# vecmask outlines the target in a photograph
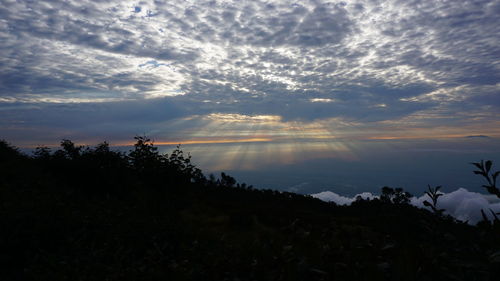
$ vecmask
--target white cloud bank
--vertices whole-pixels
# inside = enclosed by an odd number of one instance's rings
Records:
[[[451,215],[458,220],[467,221],[471,224],[475,224],[482,220],[481,209],[483,209],[488,217],[492,218],[490,209],[497,213],[500,212],[500,200],[494,196],[471,192],[464,188],[460,188],[450,193],[444,193],[439,199],[438,204],[438,208],[445,209],[445,214]],[[340,205],[350,205],[354,200],[355,202],[357,196],[361,196],[364,199],[371,198],[369,199],[378,198],[378,196],[368,192],[361,193],[351,197],[346,197],[330,191],[325,191],[315,194],[311,194],[311,196],[327,202],[334,202]],[[422,205],[424,200],[431,200],[425,195],[418,197],[413,197],[411,200],[411,204],[420,208],[430,209]]]

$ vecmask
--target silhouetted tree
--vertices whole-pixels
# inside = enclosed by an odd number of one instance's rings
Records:
[[[123,153],[111,150],[107,141],[99,144],[94,148],[88,148],[83,151],[81,157],[81,169],[83,169],[93,176],[98,184],[105,184],[108,186],[116,186],[122,183],[131,174],[126,170],[130,169],[127,158]]]
[[[153,141],[145,136],[137,136],[133,138],[137,141],[134,145],[134,149],[128,153],[128,158],[133,168],[141,172],[158,166],[164,159],[159,155],[157,147],[155,147]]]
[[[7,142],[3,140],[0,140],[0,184],[3,180],[8,181],[14,178],[21,178],[16,175],[16,170],[18,167],[22,167],[24,163],[28,158],[23,154],[15,147],[11,145]]]
[[[226,175],[223,171],[221,174],[221,178],[218,182],[219,186],[224,187],[235,187],[236,181],[234,178],[228,175]]]
[[[47,147],[43,146],[38,146],[33,153],[34,158],[38,160],[45,161],[49,161],[52,155],[51,154],[51,149]]]
[[[11,145],[6,141],[4,140],[0,140],[0,161],[7,162],[7,161],[21,157],[22,154],[20,152],[17,148]]]
[[[181,149],[179,144],[172,152],[168,158],[168,164],[176,173],[185,177],[188,181],[202,183],[206,182],[206,179],[201,170],[194,165],[191,160],[191,155],[188,153],[186,157]]]
[[[83,147],[81,146],[77,146],[71,141],[67,139],[63,139],[60,144],[63,150],[62,151],[64,155],[66,158],[74,160],[81,156],[81,154]]]

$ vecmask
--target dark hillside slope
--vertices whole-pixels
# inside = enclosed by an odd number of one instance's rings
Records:
[[[356,202],[350,207],[332,205],[307,196],[248,187],[223,174],[220,179],[206,178],[179,149],[168,155],[160,155],[148,139],[140,137],[133,151],[127,155],[111,151],[105,142],[95,148],[78,147],[68,141],[63,141],[61,149],[53,153],[39,148],[33,157],[23,155],[4,142],[0,142],[0,275],[3,280],[497,280],[500,275],[500,232],[493,226],[474,227],[404,204],[394,204],[377,200]]]

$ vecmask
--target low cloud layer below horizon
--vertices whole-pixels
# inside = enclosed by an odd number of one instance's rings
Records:
[[[475,192],[471,192],[464,188],[460,188],[456,190],[448,193],[443,193],[443,196],[439,197],[438,204],[438,208],[445,209],[445,214],[450,215],[456,219],[474,225],[482,220],[481,210],[483,210],[490,220],[494,218],[490,211],[491,210],[496,213],[500,213],[500,199],[492,195],[487,195]],[[360,193],[352,197],[343,196],[331,191],[325,191],[319,193],[311,194],[311,196],[327,202],[333,202],[339,205],[349,205],[356,200],[357,196],[361,196],[364,200],[378,198],[378,196],[369,192]],[[412,197],[410,204],[420,208],[429,210],[431,209],[423,205],[423,200],[431,200],[425,195],[418,197]]]

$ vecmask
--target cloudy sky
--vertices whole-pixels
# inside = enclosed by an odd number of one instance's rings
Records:
[[[0,13],[0,137],[20,147],[32,147],[57,144],[64,137],[83,144],[93,144],[105,140],[118,145],[129,145],[134,135],[147,134],[159,144],[183,143],[199,154],[205,169],[252,170],[258,161],[288,164],[324,158],[356,161],[366,141],[458,139],[470,140],[467,136],[487,135],[490,140],[483,152],[498,152],[500,129],[500,0],[446,0],[266,1],[177,0],[133,1],[94,0],[44,1],[1,0]],[[439,143],[440,148],[458,149]]]

